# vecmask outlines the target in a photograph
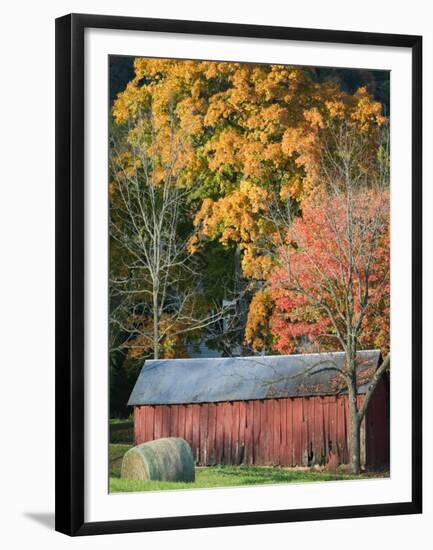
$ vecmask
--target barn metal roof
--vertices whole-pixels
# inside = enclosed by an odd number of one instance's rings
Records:
[[[332,395],[342,393],[335,368],[342,368],[344,361],[344,352],[333,353],[277,356],[257,356],[249,357],[146,360],[129,399],[128,405],[180,404],[231,401],[318,395]],[[380,350],[358,352],[357,361],[360,378],[365,383],[379,365],[380,359]],[[365,393],[367,385],[359,385],[358,392]]]

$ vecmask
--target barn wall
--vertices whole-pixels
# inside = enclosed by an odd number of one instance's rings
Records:
[[[390,442],[389,437],[389,383],[387,377],[383,377],[379,382],[370,401],[366,416],[366,467],[374,469],[384,467],[389,467],[389,446]]]
[[[292,466],[320,464],[326,463],[332,451],[336,455],[338,462],[348,463],[348,401],[346,396],[327,396],[323,397],[305,397],[181,405],[138,406],[134,408],[136,444],[162,437],[176,436],[186,439],[191,446],[196,463],[200,465],[231,464],[279,465]]]

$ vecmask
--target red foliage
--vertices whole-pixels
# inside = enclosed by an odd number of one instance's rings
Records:
[[[304,203],[301,217],[295,219],[287,232],[287,245],[279,249],[279,267],[273,271],[269,283],[276,306],[271,321],[271,329],[276,341],[276,349],[282,353],[288,353],[314,346],[322,350],[342,347],[337,334],[345,339],[350,330],[356,333],[358,348],[380,348],[384,351],[389,350],[389,322],[390,300],[389,267],[390,258],[389,243],[389,192],[368,190],[351,197],[343,195],[318,203]]]

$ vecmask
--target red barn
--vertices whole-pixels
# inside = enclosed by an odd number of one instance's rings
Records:
[[[188,441],[198,465],[232,464],[302,466],[327,463],[333,453],[340,464],[349,462],[348,443],[349,415],[347,394],[337,382],[333,366],[340,368],[344,365],[344,353],[319,354],[202,359],[150,360],[146,361],[127,404],[134,406],[134,431],[136,444],[167,436],[182,437]],[[362,464],[369,468],[387,467],[389,463],[389,405],[388,378],[382,377],[371,400],[361,433]],[[358,400],[362,402],[367,386],[368,378],[381,362],[380,351],[362,351],[358,353],[358,372],[362,381],[358,389]]]

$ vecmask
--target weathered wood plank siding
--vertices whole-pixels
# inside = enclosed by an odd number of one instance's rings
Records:
[[[138,444],[162,437],[183,437],[190,443],[196,463],[201,465],[234,464],[299,466],[325,463],[330,451],[338,452],[339,461],[346,462],[348,457],[348,416],[346,412],[347,397],[308,397],[180,405],[146,405],[134,407],[135,444]],[[373,428],[382,435],[384,428],[377,421]],[[367,443],[367,451],[374,443],[371,437]],[[375,453],[374,463],[382,456],[378,457]]]

